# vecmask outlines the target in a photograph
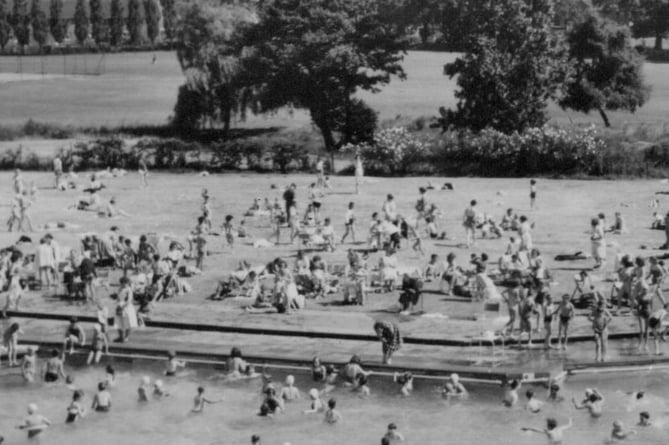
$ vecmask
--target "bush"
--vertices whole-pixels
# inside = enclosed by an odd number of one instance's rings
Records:
[[[271,148],[271,157],[274,169],[278,168],[281,173],[287,173],[291,170],[296,170],[300,169],[305,170],[309,170],[309,160],[307,151],[302,147],[286,141],[278,141],[273,144]]]
[[[41,159],[34,153],[29,151],[25,151],[22,145],[19,145],[15,150],[8,149],[0,154],[0,170],[22,169],[31,170],[44,170],[50,168],[51,163],[51,159]]]
[[[162,139],[143,139],[137,142],[133,148],[134,155],[138,161],[140,156],[144,156],[145,161],[149,167],[159,169],[182,168],[202,168],[202,162],[200,158],[201,154],[202,148],[198,143],[192,142],[186,142],[176,138]],[[196,165],[191,166],[188,160],[189,154],[195,157],[195,161],[191,163]]]
[[[262,171],[262,162],[265,151],[265,147],[258,139],[237,139],[235,140],[215,143],[211,147],[213,154],[212,164],[218,169],[232,169],[237,170],[244,169]]]
[[[51,139],[68,139],[74,136],[74,129],[69,126],[62,126],[55,124],[42,123],[30,119],[23,125],[22,132],[24,136],[38,136]]]
[[[404,127],[394,127],[386,129],[382,129],[375,134],[373,143],[355,146],[349,145],[343,148],[349,151],[357,147],[365,164],[365,169],[371,173],[397,175],[403,175],[409,173],[415,173],[415,167],[428,161],[428,146]]]

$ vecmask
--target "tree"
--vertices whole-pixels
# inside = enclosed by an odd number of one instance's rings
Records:
[[[66,23],[62,17],[63,4],[63,0],[50,0],[50,8],[49,25],[51,34],[53,38],[58,44],[62,43],[65,37],[66,33]]]
[[[123,6],[120,0],[112,0],[110,8],[110,42],[113,47],[119,47],[123,42],[124,18],[123,14],[124,14]]]
[[[90,0],[89,5],[91,33],[92,37],[98,46],[104,45],[108,40],[108,29],[104,18],[101,1],[99,0]]]
[[[12,26],[15,38],[16,38],[21,48],[21,52],[23,52],[26,45],[28,45],[30,41],[30,18],[28,8],[27,0],[14,0],[12,19]]]
[[[592,13],[587,19],[573,28],[568,35],[569,53],[575,67],[573,74],[567,83],[566,94],[559,104],[564,108],[568,108],[586,113],[597,109],[607,127],[611,126],[605,110],[627,110],[633,112],[644,104],[649,94],[649,88],[644,82],[642,71],[642,59],[632,46],[628,29],[607,19],[603,19]]]
[[[479,3],[474,31],[464,42],[466,53],[444,67],[445,74],[452,78],[457,77],[458,88],[454,95],[458,99],[457,108],[444,113],[448,126],[465,127],[477,131],[489,127],[508,133],[542,125],[547,121],[546,108],[548,101],[557,98],[569,72],[566,46],[560,36],[552,30],[553,16],[550,0],[496,0]]]
[[[41,52],[43,46],[46,42],[49,32],[49,27],[47,17],[44,11],[41,9],[39,0],[32,0],[30,14],[32,32],[33,38],[38,45]]]
[[[130,38],[130,43],[133,45],[140,45],[142,42],[142,22],[143,22],[140,9],[140,0],[129,0],[128,4],[127,27]]]
[[[9,40],[11,31],[11,27],[9,21],[9,11],[7,3],[7,0],[0,0],[0,49],[3,51]]]
[[[669,30],[669,1],[665,0],[639,0],[639,14],[633,24],[633,29],[635,37],[643,38],[644,37],[655,37],[655,44],[654,46],[656,50],[662,50],[662,40],[666,37]]]
[[[74,20],[75,32],[75,36],[80,45],[84,44],[89,35],[89,20],[86,13],[86,9],[85,5],[84,0],[77,0],[75,8]]]
[[[244,34],[248,53],[242,60],[249,80],[256,88],[257,110],[262,112],[273,111],[285,106],[309,110],[312,121],[321,132],[326,150],[333,156],[335,151],[348,142],[346,124],[352,121],[346,116],[352,109],[354,94],[360,90],[375,92],[390,81],[392,75],[405,78],[401,64],[407,45],[405,39],[383,19],[380,6],[384,3],[377,0],[348,1],[344,0],[268,0],[261,3],[258,10],[258,23],[248,27]]]
[[[154,44],[157,37],[158,37],[160,29],[159,28],[161,18],[161,14],[160,5],[157,0],[144,0],[144,6],[145,18],[146,24],[147,36],[152,44]]]
[[[175,123],[183,127],[196,124],[222,122],[224,134],[228,134],[233,116],[245,117],[245,112],[250,99],[250,88],[240,60],[242,48],[235,35],[236,29],[253,19],[253,13],[243,6],[233,5],[215,5],[193,2],[185,6],[177,22],[176,32],[177,56],[181,67],[186,77],[186,85],[181,87],[175,113]],[[184,112],[197,113],[184,119]]]
[[[174,39],[177,19],[177,16],[175,4],[175,0],[161,0],[160,3],[162,8],[163,26],[166,39],[171,42]]]

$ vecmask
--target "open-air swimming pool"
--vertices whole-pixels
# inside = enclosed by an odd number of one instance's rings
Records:
[[[441,398],[438,389],[439,381],[416,380],[414,393],[409,399],[399,396],[399,388],[388,379],[379,377],[370,379],[371,396],[364,400],[342,386],[333,392],[344,420],[338,425],[324,424],[322,415],[304,415],[301,411],[308,408],[307,392],[313,385],[309,376],[296,374],[296,382],[303,394],[303,400],[286,404],[286,412],[269,419],[255,415],[262,401],[260,379],[225,383],[219,371],[203,368],[188,368],[184,376],[168,378],[162,376],[163,364],[145,361],[124,362],[116,360],[117,382],[112,390],[113,407],[110,413],[90,413],[75,424],[66,425],[64,421],[72,393],[64,384],[46,385],[42,383],[26,385],[18,374],[0,374],[0,434],[5,435],[5,444],[114,444],[133,445],[248,444],[253,433],[261,435],[265,445],[290,443],[294,445],[347,444],[378,444],[388,423],[395,422],[410,444],[464,444],[481,445],[513,443],[518,445],[543,444],[547,440],[539,434],[520,432],[522,426],[543,427],[547,416],[556,417],[561,424],[574,418],[574,427],[565,433],[564,444],[601,444],[609,437],[613,420],[621,420],[627,427],[637,423],[639,411],[649,411],[654,426],[637,429],[640,433],[627,442],[635,444],[665,444],[669,433],[669,374],[644,372],[574,377],[562,383],[563,403],[547,404],[540,414],[532,414],[523,409],[523,404],[511,409],[501,406],[502,388],[491,385],[470,385],[471,396],[468,400],[448,402]],[[27,403],[37,403],[41,413],[52,421],[54,425],[36,439],[29,440],[15,426],[23,422]],[[576,411],[571,404],[572,395],[580,400],[586,387],[596,387],[605,395],[604,416],[593,421],[584,410]],[[171,396],[143,404],[137,403],[137,388],[143,375],[163,379]],[[86,392],[84,405],[89,409],[96,383],[104,378],[104,367],[69,370],[75,377],[75,384]],[[209,398],[223,397],[224,403],[206,406],[203,414],[190,413],[197,385],[205,385]],[[646,391],[646,396],[636,403],[622,391]],[[274,382],[283,382],[286,373],[273,371]],[[535,391],[541,399],[545,399],[545,389],[536,385]]]

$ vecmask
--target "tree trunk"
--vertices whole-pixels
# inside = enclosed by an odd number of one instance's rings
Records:
[[[608,128],[611,126],[607,115],[603,108],[599,108],[598,110],[604,122],[606,128]]]
[[[330,168],[334,173],[334,154],[336,147],[336,143],[331,128],[325,122],[321,121],[317,122],[315,119],[314,122],[321,132],[323,137],[326,152],[330,155]]]
[[[661,34],[657,34],[655,37],[655,44],[654,49],[660,51],[663,49],[663,37]]]
[[[224,127],[223,128],[223,134],[224,138],[228,138],[231,125],[231,115],[232,115],[230,107],[228,106],[223,110],[223,114],[222,118]]]

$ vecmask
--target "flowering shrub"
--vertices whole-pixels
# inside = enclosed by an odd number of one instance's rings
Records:
[[[342,148],[346,151],[357,151],[361,155],[366,171],[393,175],[410,173],[416,164],[428,161],[429,157],[429,145],[403,127],[394,127],[378,131],[374,136],[373,144],[360,144],[356,145],[348,144]]]
[[[597,134],[594,126],[583,129],[568,130],[546,126],[539,128],[531,128],[522,133],[505,134],[491,129],[485,129],[475,134],[469,132],[445,133],[436,140],[433,147],[433,160],[440,171],[463,174],[475,174],[489,176],[521,176],[537,174],[602,174],[602,157],[605,151],[605,143]]]

